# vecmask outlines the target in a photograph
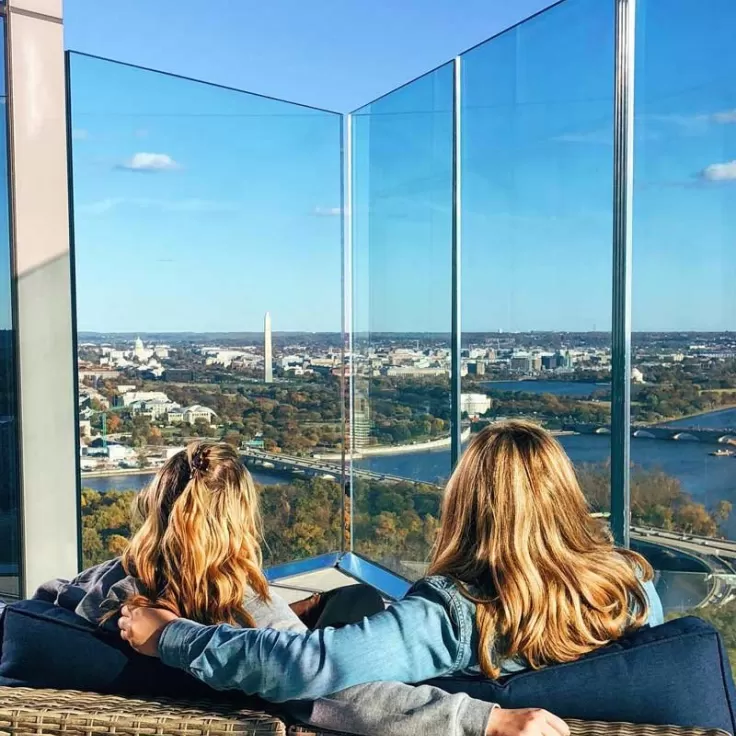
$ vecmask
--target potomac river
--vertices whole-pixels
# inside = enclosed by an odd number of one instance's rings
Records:
[[[693,498],[710,506],[723,499],[732,501],[736,507],[736,457],[714,457],[709,454],[717,448],[711,444],[683,441],[666,441],[632,437],[631,446],[632,461],[637,465],[651,469],[658,469],[679,479],[683,487]],[[448,475],[450,466],[450,450],[445,448],[428,451],[369,457],[354,461],[357,466],[383,474],[390,474],[438,484]],[[606,435],[571,435],[558,438],[575,464],[605,462],[609,456],[610,438]],[[588,395],[597,388],[605,391],[608,386],[573,382],[518,381],[486,384],[491,390],[532,392],[582,396]],[[144,487],[150,479],[150,474],[122,474],[99,477],[83,477],[82,486],[100,491],[131,489],[136,490]],[[736,409],[726,409],[668,423],[668,426],[712,428],[736,427]],[[288,482],[287,478],[260,470],[253,473],[255,480],[263,485]],[[731,538],[736,538],[736,515],[729,525],[728,531]]]

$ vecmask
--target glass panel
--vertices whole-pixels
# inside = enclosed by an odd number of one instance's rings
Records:
[[[74,209],[85,565],[116,555],[128,533],[128,497],[144,486],[172,450],[197,437],[222,439],[239,447],[262,490],[267,565],[340,549],[342,419],[341,252],[341,115],[79,55],[71,54]],[[310,455],[326,456],[317,463]]]
[[[693,598],[690,585],[679,585],[668,606],[671,612],[706,605],[696,612],[720,624],[729,652],[736,652],[736,542],[714,540],[715,536],[736,541],[736,518],[730,511],[736,496],[736,313],[734,238],[736,219],[736,55],[733,43],[736,7],[731,0],[639,0],[637,54],[633,297],[634,382],[631,413],[636,438],[632,440],[632,456],[641,478],[631,491],[636,536],[657,535],[658,543],[698,562],[708,574],[707,582]],[[660,568],[679,570],[678,561]]]
[[[519,417],[535,420],[556,433],[576,467],[595,511],[606,511],[609,505],[611,314],[614,4],[587,0],[569,0],[462,55],[462,372],[462,415],[473,431],[502,418]]]
[[[5,92],[5,54],[0,54],[0,100],[3,109],[0,118],[0,455],[3,471],[0,477],[0,596],[20,596],[20,520],[19,516],[20,492],[16,383],[15,339],[13,321],[12,273],[9,218],[10,196],[7,164],[8,160],[7,111]],[[0,50],[5,48],[5,19],[0,17]]]
[[[352,417],[354,513],[354,549],[411,578],[416,575],[417,563],[423,562],[436,525],[440,483],[448,476],[450,468],[449,432],[450,404],[449,386],[451,311],[453,100],[453,64],[448,64],[356,111],[352,117],[353,215],[353,350],[354,392]]]

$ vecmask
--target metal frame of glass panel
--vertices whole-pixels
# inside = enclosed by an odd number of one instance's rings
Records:
[[[452,264],[451,307],[452,311],[451,362],[451,468],[454,468],[462,453],[461,394],[461,343],[462,339],[461,316],[461,222],[462,210],[461,187],[461,131],[462,87],[461,83],[462,61],[460,55],[454,59],[453,91],[453,151],[452,174]]]
[[[612,367],[611,447],[611,527],[618,544],[629,547],[630,537],[630,442],[631,374],[631,294],[634,107],[635,26],[636,0],[616,0],[615,50],[613,213],[614,219],[613,240]]]

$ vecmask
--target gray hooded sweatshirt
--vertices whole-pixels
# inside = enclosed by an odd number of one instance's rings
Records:
[[[313,727],[365,736],[477,736],[485,734],[493,704],[473,699],[464,694],[449,694],[438,688],[429,686],[414,686],[390,682],[377,682],[353,687],[314,702],[298,702],[282,704],[291,716]],[[71,581],[57,579],[40,587],[33,597],[54,600],[56,604],[79,615],[98,625],[106,612],[118,610],[125,600],[138,591],[136,580],[125,573],[118,558],[84,571]],[[307,629],[283,599],[272,593],[271,602],[265,603],[251,595],[246,601],[246,608],[254,618],[257,627],[303,632]],[[117,616],[101,625],[117,632]]]

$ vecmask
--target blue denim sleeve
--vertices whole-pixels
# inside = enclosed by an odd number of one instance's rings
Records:
[[[643,583],[643,587],[649,601],[649,615],[647,621],[648,626],[657,626],[664,623],[664,615],[662,603],[653,581],[648,581]]]
[[[326,629],[303,633],[265,629],[239,629],[227,625],[204,626],[183,620],[172,622],[164,631],[159,644],[159,655],[165,664],[183,669],[215,689],[238,689],[274,702],[293,700],[314,700],[359,684],[377,681],[419,682],[451,673],[465,666],[466,648],[461,636],[462,622],[450,613],[447,601],[431,586],[420,586],[421,593],[417,591],[377,615],[341,629]]]

